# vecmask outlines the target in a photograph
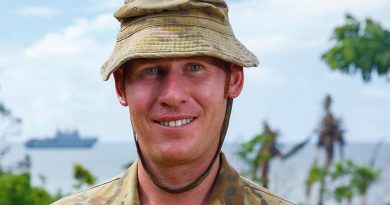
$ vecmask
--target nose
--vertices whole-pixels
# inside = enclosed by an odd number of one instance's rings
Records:
[[[160,85],[159,104],[165,107],[177,107],[187,102],[189,98],[188,86],[186,85],[185,80],[183,75],[182,77],[179,73],[173,72],[168,72],[164,77]]]

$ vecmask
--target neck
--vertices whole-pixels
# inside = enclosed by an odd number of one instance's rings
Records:
[[[162,190],[155,185],[146,173],[142,163],[138,163],[138,184],[140,199],[142,205],[149,205],[182,204],[195,205],[206,204],[213,187],[214,182],[218,174],[220,163],[219,157],[215,162],[209,174],[201,184],[192,189],[182,193],[174,194]],[[173,167],[167,167],[157,168],[154,170],[163,170],[155,173],[159,180],[165,184],[175,187],[180,187],[190,183],[204,172],[210,162],[207,162],[197,166],[189,165],[185,165]]]

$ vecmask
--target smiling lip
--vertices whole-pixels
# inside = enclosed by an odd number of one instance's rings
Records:
[[[157,123],[165,127],[179,127],[184,126],[190,123],[196,118],[193,117],[189,117],[191,118],[184,118],[173,120],[168,120],[154,121]]]

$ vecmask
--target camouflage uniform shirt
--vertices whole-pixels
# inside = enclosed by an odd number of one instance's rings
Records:
[[[293,205],[293,204],[277,196],[260,186],[239,175],[235,169],[228,163],[224,154],[221,154],[221,165],[219,173],[209,200],[207,204],[214,205]],[[51,205],[140,205],[137,184],[137,162],[135,162],[125,173],[109,181],[60,200]]]

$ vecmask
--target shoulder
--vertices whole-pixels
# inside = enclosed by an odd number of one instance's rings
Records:
[[[87,189],[83,191],[77,193],[66,197],[61,199],[60,200],[53,203],[52,205],[76,205],[103,204],[112,197],[115,193],[116,188],[118,183],[123,175],[125,174],[122,174],[109,180],[105,182]]]
[[[279,205],[294,205],[294,203],[288,201],[276,195],[265,188],[249,180],[244,177],[240,176],[244,190],[244,193],[246,204],[258,204]]]
[[[137,161],[135,161],[129,168],[126,172],[114,178],[96,186],[90,188],[86,190],[64,198],[52,204],[53,205],[100,205],[115,204],[134,205],[139,204],[138,192],[137,187]]]

